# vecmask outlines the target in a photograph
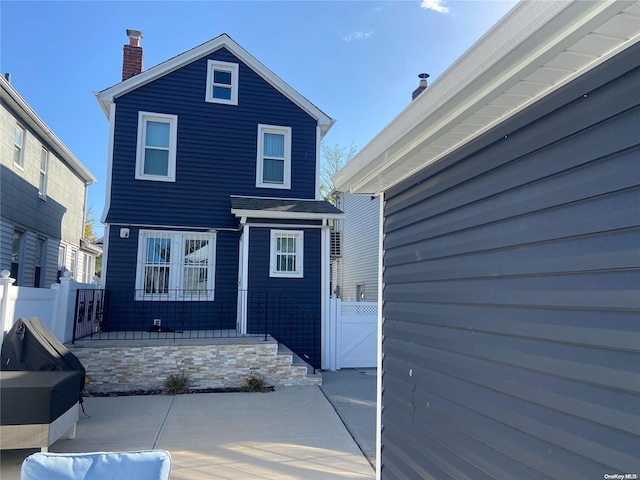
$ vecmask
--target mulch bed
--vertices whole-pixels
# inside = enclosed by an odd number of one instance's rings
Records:
[[[131,396],[154,395],[161,395],[165,393],[160,389],[155,390],[143,390],[121,391],[117,391],[100,393],[84,391],[83,393],[83,397],[110,397]],[[190,389],[182,394],[213,393],[230,393],[245,392],[244,388],[237,387],[233,388],[214,388]],[[273,386],[268,386],[263,389],[262,392],[272,392],[276,390]]]

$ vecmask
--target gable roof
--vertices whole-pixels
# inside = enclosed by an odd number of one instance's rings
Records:
[[[21,123],[29,126],[43,141],[47,142],[46,146],[55,153],[57,157],[66,163],[87,185],[96,183],[96,179],[93,175],[68,148],[62,142],[4,77],[0,75],[0,87],[5,94],[2,95],[2,103],[10,107],[17,116]]]
[[[522,1],[423,92],[339,171],[334,175],[333,180],[336,190],[356,193],[377,194],[386,190],[417,172],[434,164],[480,136],[640,41],[640,1],[614,0],[598,1],[554,0],[544,2]]]
[[[107,118],[109,114],[109,106],[116,98],[149,83],[217,50],[225,48],[259,75],[281,93],[317,121],[323,137],[336,121],[328,116],[271,71],[227,35],[223,33],[215,38],[198,46],[102,91],[94,93]]]

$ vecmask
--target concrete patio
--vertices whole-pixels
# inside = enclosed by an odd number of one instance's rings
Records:
[[[51,452],[85,452],[138,450],[154,448],[168,450],[172,457],[172,479],[374,479],[375,472],[330,404],[318,387],[284,387],[270,393],[223,393],[158,396],[92,397],[86,399],[85,410],[90,417],[81,416],[77,426],[77,437],[72,440],[60,440],[51,446]],[[24,458],[37,450],[7,450],[1,452],[0,475],[3,480],[20,479],[20,466]]]

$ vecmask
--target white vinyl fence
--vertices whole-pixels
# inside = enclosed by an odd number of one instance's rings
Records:
[[[53,333],[55,337],[63,343],[69,343],[72,339],[73,333],[76,292],[79,288],[83,289],[98,288],[97,283],[87,284],[77,282],[69,278],[68,272],[60,279],[61,283],[52,285],[50,289],[14,286],[14,279],[10,278],[10,272],[6,270],[0,272],[0,324],[3,330],[3,338],[19,318],[38,317],[45,326]]]
[[[330,302],[330,311],[327,340],[328,339],[327,357],[324,368],[332,370],[338,370],[342,368],[372,368],[377,366],[378,316],[378,307],[376,302],[344,302],[340,299],[332,298]]]

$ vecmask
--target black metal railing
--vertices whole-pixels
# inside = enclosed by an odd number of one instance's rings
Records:
[[[73,344],[78,340],[143,340],[166,339],[177,341],[181,339],[259,336],[265,339],[270,336],[282,343],[315,368],[320,368],[320,315],[299,304],[293,299],[278,291],[203,290],[199,292],[179,290],[168,290],[162,293],[150,293],[140,290],[96,290],[86,289],[77,292]],[[246,309],[246,333],[238,333],[242,330],[238,324],[238,308]]]

